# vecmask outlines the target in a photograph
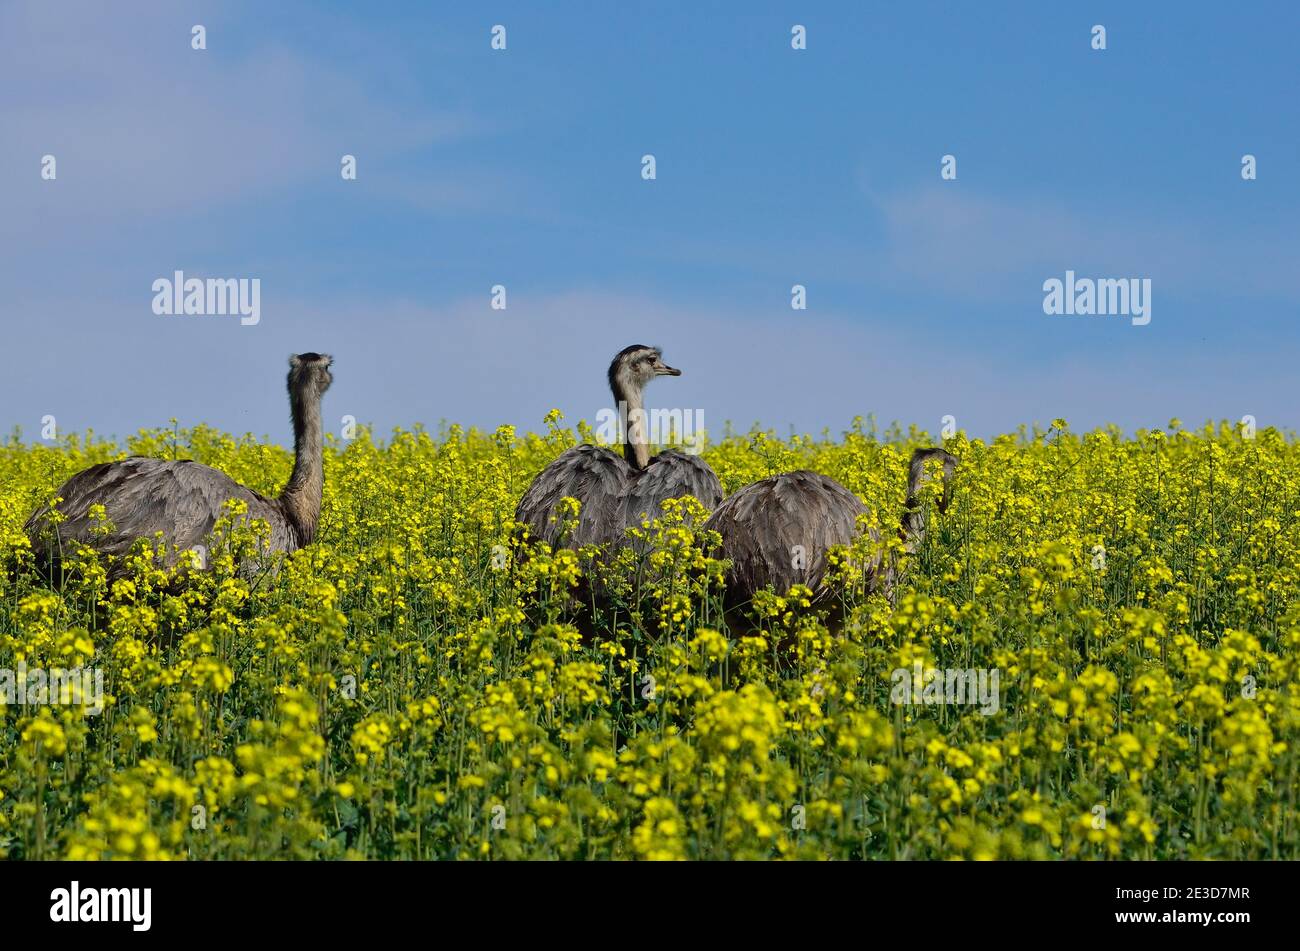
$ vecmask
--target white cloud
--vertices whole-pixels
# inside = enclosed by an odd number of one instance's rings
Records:
[[[124,433],[177,416],[184,425],[204,421],[226,429],[285,436],[284,359],[291,351],[318,350],[336,356],[336,382],[325,403],[328,420],[348,414],[387,430],[422,422],[434,430],[441,419],[489,428],[505,422],[536,431],[549,408],[560,407],[569,421],[592,420],[610,401],[604,373],[612,354],[632,342],[657,345],[684,376],[656,381],[647,395],[652,406],[701,410],[706,429],[719,434],[728,419],[745,431],[754,420],[782,431],[790,424],[800,431],[843,430],[855,416],[874,413],[882,428],[894,419],[937,433],[947,413],[972,434],[987,435],[1063,415],[1077,429],[1113,421],[1127,428],[1254,414],[1262,425],[1295,426],[1287,352],[1201,355],[1167,352],[1151,342],[1099,358],[1060,352],[1030,361],[994,350],[969,351],[937,341],[903,315],[876,314],[866,319],[808,312],[761,318],[709,302],[672,301],[593,288],[537,295],[515,287],[505,312],[490,309],[488,293],[442,306],[407,299],[265,300],[262,324],[250,329],[214,318],[160,318],[138,303],[110,302],[63,347],[51,346],[50,328],[35,320],[10,328],[11,353],[23,353],[23,373],[0,372],[1,425],[22,424],[29,434],[44,413],[55,413],[62,428]],[[21,313],[59,313],[65,306],[53,298],[40,304],[19,304]],[[1138,330],[1124,329],[1126,341],[1147,340]]]
[[[1183,216],[1176,220],[1139,208],[1112,209],[1068,203],[1050,196],[992,197],[960,181],[884,193],[873,192],[864,182],[861,189],[883,217],[886,240],[885,258],[874,269],[882,279],[920,280],[961,298],[984,302],[1035,293],[1043,280],[1070,269],[1100,277],[1152,277],[1159,295],[1189,295],[1208,292],[1231,298],[1272,297],[1291,302],[1300,300],[1300,283],[1295,282],[1290,262],[1300,255],[1300,243],[1293,234],[1209,231]]]
[[[161,0],[131,3],[131,16],[123,16],[114,4],[29,0],[0,8],[0,36],[6,36],[6,56],[0,59],[0,87],[6,88],[6,147],[0,170],[6,202],[3,231],[30,237],[51,214],[80,230],[156,224],[173,212],[191,212],[337,180],[341,155],[358,154],[364,171],[392,157],[481,131],[469,117],[447,110],[412,107],[364,84],[364,72],[274,44],[233,26],[224,35],[222,8],[206,7],[202,16]],[[489,192],[483,181],[421,192],[418,203],[464,205],[470,188]],[[56,186],[38,179],[40,156],[50,153],[59,161]],[[191,23],[208,26],[208,50],[190,49]],[[255,44],[246,54],[233,51],[242,42]]]

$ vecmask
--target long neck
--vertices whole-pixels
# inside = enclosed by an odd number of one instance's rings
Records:
[[[642,388],[617,381],[613,387],[613,395],[620,408],[626,410],[624,452],[625,460],[636,469],[641,470],[648,466],[650,458],[647,440],[645,412]]]
[[[927,529],[927,514],[921,506],[914,490],[909,487],[900,521],[898,536],[902,542],[901,557],[898,549],[890,549],[884,558],[883,571],[880,582],[880,589],[891,605],[895,604],[896,595],[904,570],[903,557],[911,557],[918,549]]]
[[[279,498],[302,546],[308,544],[313,540],[321,509],[323,485],[323,441],[319,399],[309,397],[301,388],[291,393],[291,411],[294,430],[295,463],[291,476]]]
[[[899,537],[902,543],[902,555],[909,558],[919,550],[926,536],[930,520],[930,513],[920,497],[921,488],[927,483],[929,477],[925,469],[925,460],[937,457],[943,461],[943,486],[941,499],[936,504],[940,512],[946,511],[950,498],[950,481],[955,465],[955,459],[943,451],[918,449],[913,454],[909,467],[908,482],[903,513],[900,520]],[[898,551],[890,552],[884,580],[885,592],[892,604],[904,569]]]
[[[924,538],[928,525],[928,513],[913,492],[909,492],[906,498],[903,514],[900,520],[899,535],[904,544],[904,552],[908,555],[914,555]]]
[[[914,555],[924,540],[930,522],[930,513],[920,498],[921,489],[930,480],[925,468],[926,461],[937,460],[942,463],[942,493],[935,505],[940,513],[945,512],[949,504],[951,488],[950,482],[956,463],[954,458],[946,452],[936,449],[919,449],[914,452],[910,463],[905,503],[899,531],[905,554]]]

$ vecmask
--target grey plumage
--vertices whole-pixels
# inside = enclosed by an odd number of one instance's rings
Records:
[[[554,548],[565,546],[576,548],[586,545],[611,543],[620,538],[625,524],[624,499],[631,477],[631,468],[625,460],[607,448],[588,445],[582,445],[566,451],[542,471],[532,482],[517,506],[516,520],[527,527],[532,537],[546,542]],[[552,519],[556,505],[565,497],[573,497],[581,503],[578,524],[569,536],[562,535],[564,527],[558,519]]]
[[[763,479],[737,491],[718,506],[704,527],[721,535],[721,555],[731,563],[726,576],[728,611],[747,605],[758,591],[769,588],[783,595],[797,583],[813,589],[817,602],[825,601],[830,593],[826,580],[828,549],[853,544],[865,530],[877,541],[880,531],[859,521],[869,512],[859,498],[836,481],[817,473],[801,470]],[[908,555],[918,550],[927,529],[927,516],[917,497],[927,477],[925,462],[935,457],[944,460],[944,491],[939,510],[947,509],[956,459],[942,449],[918,449],[911,458],[906,501],[899,531]],[[873,585],[892,595],[899,567],[878,557],[864,568]]]
[[[733,493],[713,512],[704,529],[718,532],[722,540],[722,555],[731,563],[727,573],[728,591],[748,602],[756,592],[769,587],[783,595],[796,583],[820,590],[827,569],[826,552],[834,546],[851,544],[863,530],[857,520],[869,511],[857,496],[831,478],[804,469],[763,479]]]
[[[248,503],[248,519],[262,519],[270,525],[268,550],[290,552],[312,542],[319,517],[323,487],[322,433],[319,400],[332,381],[330,356],[312,353],[291,356],[288,388],[295,439],[295,465],[281,496],[270,500],[215,469],[190,460],[173,461],[139,457],[94,466],[71,477],[55,493],[62,499],[55,506],[65,519],[57,525],[48,521],[49,507],[38,509],[24,526],[40,566],[50,573],[76,541],[110,557],[109,578],[119,577],[125,570],[119,560],[139,537],[152,540],[160,531],[167,548],[164,563],[174,566],[180,554],[208,544],[225,502],[234,498]],[[113,532],[99,538],[91,533],[97,524],[88,514],[94,504],[103,504]]]
[[[708,509],[713,509],[722,499],[722,488],[719,478],[707,464],[698,457],[673,449],[662,452],[651,459],[645,469],[634,474],[624,496],[623,517],[627,526],[639,525],[644,518],[654,519],[660,515],[664,500],[693,496]]]
[[[625,444],[622,458],[610,449],[588,445],[578,446],[563,453],[534,479],[517,506],[516,520],[525,526],[532,538],[545,541],[553,547],[577,547],[593,544],[616,548],[625,542],[625,528],[661,516],[663,501],[691,494],[710,510],[722,499],[722,486],[716,475],[700,458],[672,449],[651,458],[644,423],[643,390],[650,380],[663,375],[678,376],[682,372],[664,364],[659,349],[636,344],[621,351],[612,362],[607,375],[616,403],[625,410]],[[573,497],[581,503],[578,526],[566,536],[561,521],[553,518],[556,504],[564,497]]]

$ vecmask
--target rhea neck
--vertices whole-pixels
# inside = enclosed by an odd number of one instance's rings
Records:
[[[323,481],[323,440],[320,409],[320,397],[305,386],[297,386],[290,391],[291,413],[294,431],[295,462],[291,475],[280,497],[283,508],[301,545],[311,544],[316,530],[322,503]]]
[[[647,439],[643,391],[644,384],[625,380],[621,377],[616,377],[612,389],[615,400],[620,409],[625,410],[624,421],[624,458],[634,469],[643,470],[649,465],[650,457]]]
[[[904,552],[909,555],[915,553],[926,533],[929,521],[929,513],[919,498],[921,489],[931,479],[925,468],[925,461],[932,454],[923,454],[918,450],[910,464],[908,482],[903,514],[900,521],[899,535],[904,544]],[[943,513],[949,504],[950,492],[950,480],[955,462],[952,457],[945,454],[941,457],[943,465],[943,486],[941,499],[937,503],[938,510]]]
[[[914,554],[926,532],[927,524],[927,514],[919,501],[913,494],[909,493],[904,503],[904,512],[900,521],[899,535],[904,544],[904,549],[907,554]]]

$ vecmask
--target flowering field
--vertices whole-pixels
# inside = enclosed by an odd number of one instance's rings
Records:
[[[833,634],[816,621],[799,592],[761,602],[754,631],[730,630],[718,620],[720,571],[681,505],[645,531],[655,551],[599,570],[580,555],[524,547],[511,524],[515,504],[536,471],[587,434],[562,428],[553,414],[547,435],[400,432],[382,446],[367,435],[327,446],[324,512],[318,541],[274,573],[247,577],[233,568],[250,532],[234,527],[211,554],[211,571],[178,586],[141,556],[134,577],[108,585],[93,558],[74,563],[61,593],[36,580],[22,522],[69,474],[124,453],[114,444],[71,438],[59,447],[8,442],[0,452],[0,669],[93,667],[103,672],[103,712],[14,698],[0,714],[0,853],[12,858],[1300,858],[1300,525],[1300,447],[1270,429],[1247,438],[1230,428],[1074,435],[1063,427],[975,442],[958,436],[944,443],[960,460],[951,508],[937,516],[892,605],[853,578],[854,552],[842,559],[846,624]],[[908,453],[926,434],[865,430],[860,421],[839,437],[778,439],[770,434],[727,435],[704,452],[728,492],[771,473],[804,467],[827,473],[863,497],[889,535],[902,505]],[[286,449],[205,429],[143,432],[129,441],[132,453],[202,460],[267,495],[279,491],[292,465]],[[999,693],[995,704],[900,702],[896,670],[993,671]],[[581,570],[607,571],[618,609],[580,636],[569,591]]]

